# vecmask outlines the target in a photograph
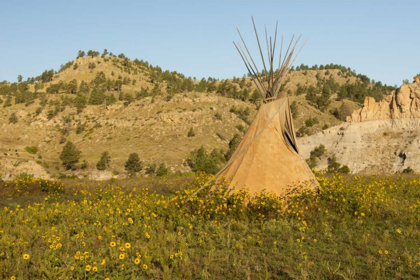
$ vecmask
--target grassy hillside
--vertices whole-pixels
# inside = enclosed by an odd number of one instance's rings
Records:
[[[145,167],[155,164],[164,164],[173,171],[185,172],[191,169],[184,161],[194,149],[204,146],[208,152],[216,149],[226,153],[232,138],[240,139],[262,101],[249,78],[235,78],[226,80],[208,79],[196,80],[176,72],[163,71],[160,67],[138,60],[131,60],[122,55],[109,55],[101,56],[91,51],[89,56],[80,55],[77,59],[63,65],[59,71],[47,70],[37,77],[15,83],[0,83],[0,119],[4,133],[0,134],[0,166],[6,170],[18,167],[29,172],[57,174],[64,172],[59,156],[67,141],[71,141],[82,152],[78,167],[86,167],[75,172],[80,176],[92,174],[96,169],[96,164],[103,152],[109,152],[111,157],[108,173],[121,174],[124,170],[124,164],[130,153],[138,153]],[[298,136],[308,135],[338,124],[360,104],[366,94],[380,98],[389,88],[378,83],[374,84],[367,78],[337,64],[310,68],[302,65],[289,73],[282,88],[289,94],[292,104],[292,110]],[[28,153],[26,147],[36,147],[37,153]],[[194,135],[188,135],[191,129]],[[230,146],[234,148],[234,140]]]

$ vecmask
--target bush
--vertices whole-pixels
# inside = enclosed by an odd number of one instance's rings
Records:
[[[9,118],[9,123],[14,124],[16,124],[18,121],[18,119],[15,113],[12,113],[10,117]]]
[[[344,165],[338,169],[338,171],[339,173],[348,174],[350,173],[350,170],[348,166],[346,165]]]
[[[161,163],[158,168],[156,172],[156,175],[159,177],[168,175],[170,172],[168,168],[167,169],[164,163]]]
[[[406,174],[410,174],[414,173],[414,170],[410,167],[405,168],[402,172],[402,173]]]
[[[38,148],[35,146],[27,146],[26,148],[25,146],[25,150],[29,153],[32,154],[36,154],[38,152]]]
[[[215,113],[214,117],[218,120],[222,120],[222,115],[218,112],[216,113]]]
[[[188,137],[194,137],[195,136],[195,132],[194,132],[193,128],[191,128],[188,133],[187,136]]]
[[[210,174],[216,174],[220,169],[225,161],[224,160],[224,156],[222,152],[218,150],[213,150],[210,154],[206,151],[204,147],[202,147],[191,152],[189,158],[187,159],[187,163],[191,168],[195,172],[204,172]]]
[[[157,167],[155,163],[152,163],[152,164],[148,166],[145,170],[145,173],[148,174],[155,174],[156,172]]]

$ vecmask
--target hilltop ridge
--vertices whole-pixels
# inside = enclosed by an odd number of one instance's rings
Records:
[[[130,153],[138,153],[143,163],[143,170],[148,166],[163,164],[173,172],[187,172],[191,170],[186,160],[192,151],[202,146],[208,151],[221,151],[225,154],[245,132],[262,99],[248,77],[221,80],[210,78],[198,80],[173,71],[165,71],[158,67],[137,59],[131,60],[122,55],[116,56],[109,54],[100,57],[96,51],[87,56],[79,52],[78,58],[63,65],[59,71],[47,70],[37,77],[15,83],[0,83],[0,121],[3,131],[0,135],[0,166],[3,178],[10,178],[24,172],[38,175],[55,176],[65,172],[97,179],[125,175],[124,164]],[[368,78],[342,66],[333,64],[324,66],[299,66],[290,71],[283,86],[290,96],[293,114],[298,136],[310,135],[341,123],[356,109],[360,108],[360,100],[366,96],[373,96],[379,100],[390,89],[378,82],[372,83]],[[59,156],[67,140],[71,142],[82,152],[78,170],[70,171],[63,169]],[[111,157],[110,167],[103,171],[96,170],[96,164],[103,152],[109,152]],[[29,153],[27,147],[36,147],[37,153]],[[191,129],[193,136],[188,136]]]

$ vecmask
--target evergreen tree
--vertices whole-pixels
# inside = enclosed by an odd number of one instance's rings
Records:
[[[228,160],[229,160],[232,155],[236,149],[239,144],[241,140],[241,136],[240,135],[236,133],[230,141],[229,144],[229,149],[225,155],[225,159]]]
[[[96,165],[98,170],[104,170],[108,167],[109,167],[110,160],[110,156],[108,152],[103,152],[100,159]]]
[[[17,79],[19,84],[20,83],[21,83],[23,78],[22,75],[18,75]]]
[[[77,110],[77,113],[80,114],[86,106],[87,101],[85,97],[81,95],[77,95],[74,99],[73,103]]]
[[[67,142],[62,151],[60,155],[60,160],[62,161],[62,165],[67,169],[65,170],[73,169],[76,167],[76,163],[79,161],[81,153],[72,142],[68,141]]]
[[[77,91],[77,83],[76,79],[74,79],[68,83],[67,86],[67,91],[70,93],[75,94]]]
[[[4,104],[3,105],[4,108],[12,106],[12,99],[11,95],[8,95]]]
[[[77,58],[81,58],[85,56],[85,52],[81,50],[79,50]]]
[[[125,170],[131,175],[133,175],[138,172],[142,170],[142,162],[141,162],[137,153],[131,153],[129,156],[129,157],[125,164]]]

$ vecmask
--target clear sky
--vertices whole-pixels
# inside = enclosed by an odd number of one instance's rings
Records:
[[[116,54],[123,53],[131,59],[136,58],[146,60],[165,69],[175,70],[188,76],[200,78],[205,77],[228,78],[234,76],[242,76],[246,70],[231,41],[239,39],[234,27],[239,27],[249,45],[255,43],[250,15],[254,17],[261,33],[265,24],[272,33],[277,19],[279,23],[279,30],[287,39],[293,34],[301,34],[309,40],[295,64],[303,63],[309,65],[334,63],[344,65],[383,83],[400,85],[403,79],[410,79],[420,71],[420,0],[398,0],[307,1],[264,1],[260,0],[222,1],[218,0],[208,1],[166,1],[154,0],[142,1],[74,0],[70,1],[0,0],[0,80],[16,81],[19,74],[25,78],[39,75],[46,69],[58,70],[60,65],[74,59],[79,50],[96,50],[101,52],[105,48]]]

